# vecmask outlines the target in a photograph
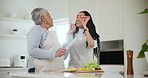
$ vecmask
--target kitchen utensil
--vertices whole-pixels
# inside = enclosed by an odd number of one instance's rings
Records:
[[[26,67],[27,65],[27,59],[26,55],[16,55],[14,58],[14,67]]]

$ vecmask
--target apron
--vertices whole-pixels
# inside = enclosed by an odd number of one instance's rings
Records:
[[[77,34],[71,43],[70,47],[69,45],[70,53],[70,57],[69,66],[72,67],[76,67],[83,68],[85,63],[95,60],[97,60],[96,56],[95,59],[93,53],[93,48],[89,47],[89,45],[86,49],[86,37],[84,33],[83,35],[83,31],[85,30],[79,30],[79,34]]]
[[[40,58],[36,58],[34,59],[35,71],[38,72],[47,72],[57,70],[64,69],[64,56],[60,56],[62,57],[58,57],[50,59]],[[61,48],[61,46],[58,40],[56,33],[53,31],[49,31],[47,30],[48,33],[47,38],[44,43],[42,47],[41,48],[41,49],[46,50],[48,50],[50,52],[56,52],[57,49]]]

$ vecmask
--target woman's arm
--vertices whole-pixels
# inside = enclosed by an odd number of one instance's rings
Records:
[[[88,46],[90,47],[94,47],[94,41],[92,37],[89,32],[89,30],[90,29],[86,28],[84,30],[86,37],[87,43],[88,41]]]
[[[71,25],[68,32],[67,33],[66,42],[64,43],[62,47],[67,49],[66,50],[66,51],[64,55],[64,60],[65,60],[70,52],[69,47],[70,46],[73,39],[73,32],[75,32],[76,28],[75,24],[71,24]]]
[[[88,44],[89,47],[94,47],[94,41],[92,37],[89,32],[89,30],[86,25],[87,23],[90,19],[90,17],[88,16],[84,16],[82,20],[81,20],[83,23],[83,27],[86,37]]]
[[[55,52],[49,52],[46,50],[40,49],[39,46],[41,42],[41,38],[42,34],[40,33],[43,31],[39,30],[37,29],[39,28],[34,28],[36,27],[32,28],[28,34],[27,39],[27,46],[29,55],[35,58],[55,58]]]
[[[63,45],[62,47],[67,49],[66,50],[66,51],[64,55],[64,60],[65,60],[70,52],[69,47],[69,46],[71,43],[73,39],[73,34],[67,34],[66,41]]]
[[[66,41],[63,45],[62,47],[65,48],[72,42],[73,38],[73,34],[67,34]]]
[[[67,33],[66,41],[63,46],[63,48],[65,48],[70,44],[73,39],[73,33],[75,32],[76,28],[75,24],[71,24]]]

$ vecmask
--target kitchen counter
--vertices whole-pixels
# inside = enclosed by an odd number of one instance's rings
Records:
[[[15,73],[27,72],[28,70],[28,68],[15,67],[2,67],[4,68],[0,67],[0,75],[4,74]],[[1,77],[0,76],[0,78],[1,78]]]
[[[66,72],[62,73],[48,72],[43,72],[45,73],[41,72],[43,73],[11,73],[8,75],[0,75],[0,78],[23,78],[21,77],[26,78],[91,78],[89,77],[94,78],[148,78],[148,77],[144,77],[144,75],[140,72],[136,74],[132,75],[127,75],[125,74],[123,75],[118,72],[111,72],[97,73],[70,73]]]

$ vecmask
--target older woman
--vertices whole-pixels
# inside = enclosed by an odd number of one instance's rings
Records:
[[[36,8],[32,11],[31,16],[32,14],[32,20],[33,20],[35,24],[31,29],[28,34],[27,40],[27,44],[28,52],[30,56],[28,64],[29,69],[28,72],[33,72],[50,71],[60,69],[64,69],[64,59],[63,55],[64,55],[66,50],[65,48],[61,48],[61,46],[57,38],[57,36],[55,32],[53,31],[49,31],[48,29],[53,26],[53,20],[50,15],[48,11],[46,9],[42,8]]]

